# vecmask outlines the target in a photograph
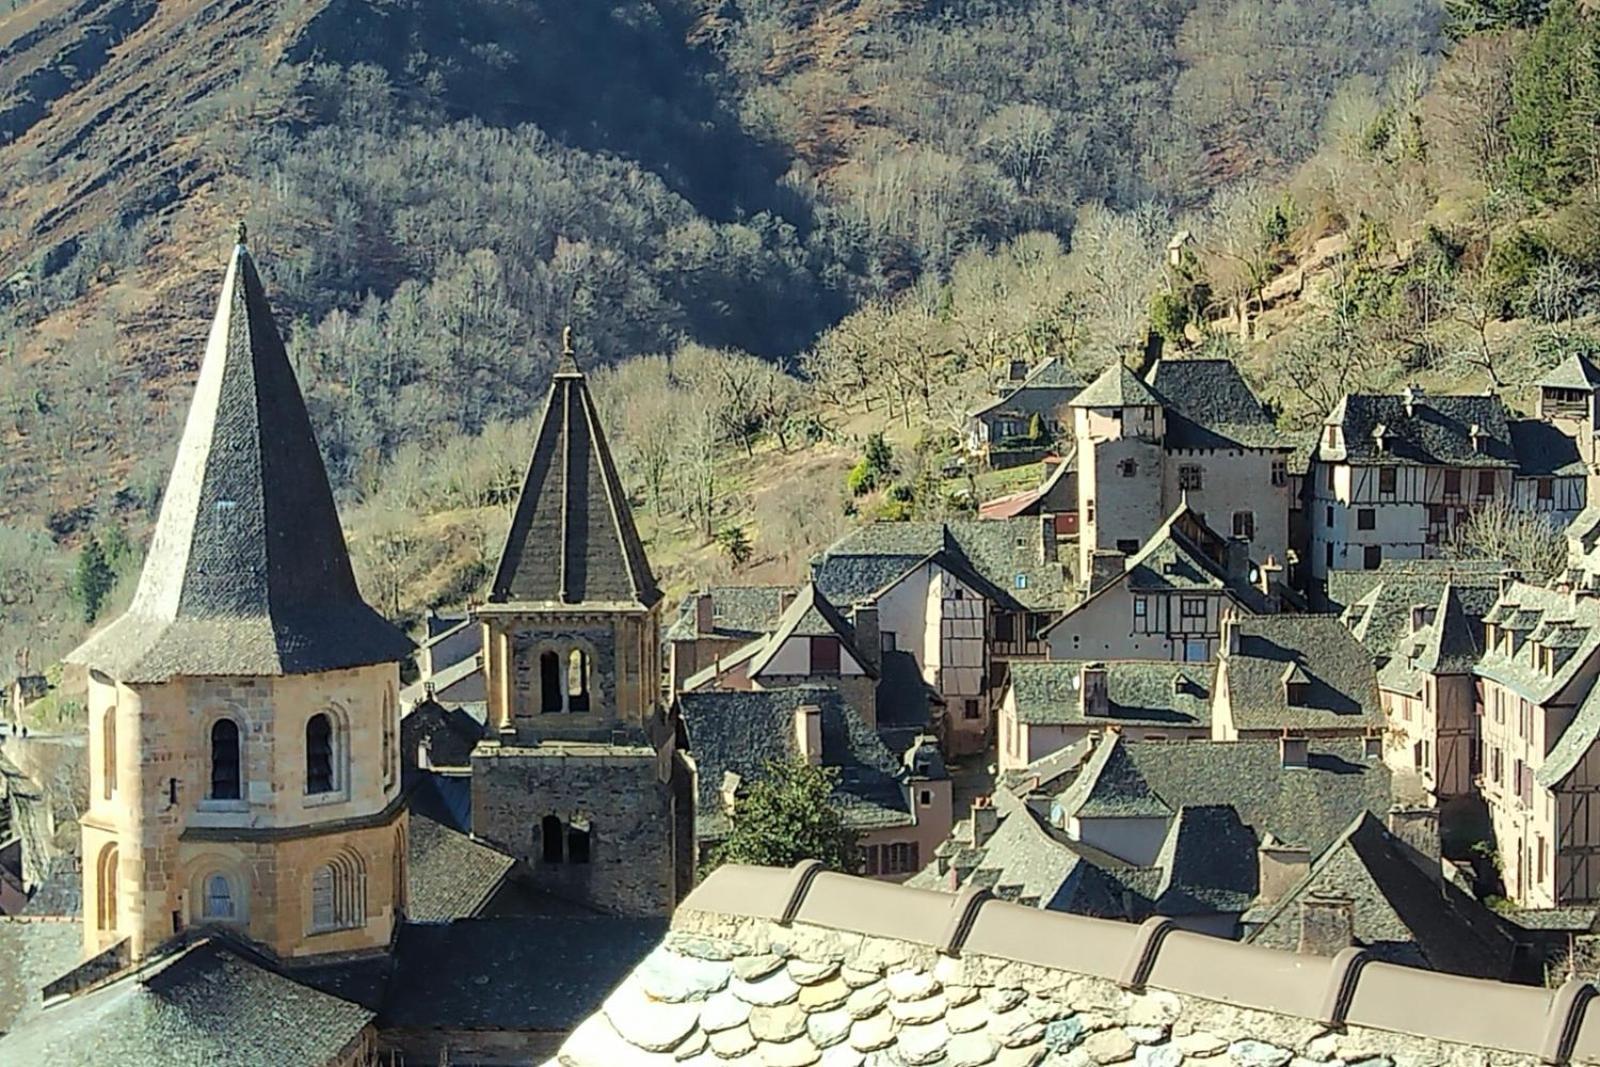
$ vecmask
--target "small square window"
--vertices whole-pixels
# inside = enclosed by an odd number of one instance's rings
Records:
[[[1495,472],[1487,470],[1478,471],[1477,484],[1477,496],[1482,497],[1488,497],[1494,494],[1496,481]]]
[[[1127,478],[1132,478],[1138,475],[1138,465],[1136,460],[1132,458],[1128,458],[1121,461],[1119,465],[1119,470],[1122,477]]]
[[[1453,469],[1444,471],[1443,492],[1446,497],[1459,497],[1461,490],[1461,471]]]
[[[1273,460],[1271,467],[1271,484],[1275,487],[1284,487],[1287,483],[1287,468],[1286,461],[1280,460]]]
[[[965,720],[976,720],[980,718],[980,707],[978,699],[965,699],[963,714]]]
[[[1206,614],[1206,600],[1202,597],[1182,597],[1180,603],[1180,610],[1182,618],[1204,618]]]
[[[1335,523],[1334,513],[1334,509],[1331,505],[1326,507],[1325,512],[1325,523],[1328,528],[1332,529]]]
[[[1233,514],[1232,521],[1233,536],[1248,541],[1253,540],[1255,531],[1253,511],[1238,511]]]
[[[1369,531],[1375,529],[1375,509],[1367,508],[1362,508],[1357,510],[1357,530]]]
[[[1554,497],[1554,487],[1553,478],[1538,478],[1536,485],[1536,496],[1539,501],[1553,501]]]
[[[1017,573],[1014,579],[1015,589],[1022,590],[1028,588],[1028,579],[1026,574],[1022,573]]]
[[[1199,490],[1203,488],[1203,468],[1197,464],[1183,464],[1179,466],[1178,477],[1178,482],[1180,490]]]
[[[1135,597],[1133,610],[1135,618],[1145,618],[1148,613],[1148,603],[1147,598],[1141,596]]]
[[[1379,471],[1379,493],[1392,496],[1397,490],[1397,470],[1393,467],[1382,467]]]
[[[1381,546],[1373,545],[1364,546],[1363,555],[1363,565],[1365,570],[1377,570],[1381,564],[1382,554]]]

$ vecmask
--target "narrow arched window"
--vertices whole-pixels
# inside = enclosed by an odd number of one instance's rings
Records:
[[[117,921],[117,883],[119,875],[119,856],[116,844],[108,844],[101,851],[97,866],[97,925],[100,930],[115,930]]]
[[[382,747],[382,756],[383,778],[385,787],[392,785],[396,777],[398,770],[395,704],[392,690],[386,689],[383,702]]]
[[[559,656],[553,651],[544,651],[540,658],[541,712],[560,712],[563,707],[561,687],[561,666]]]
[[[333,732],[332,721],[326,713],[318,713],[309,720],[306,727],[306,792],[310,794],[328,793],[334,791]]]
[[[347,849],[313,872],[311,884],[311,926],[313,931],[353,928],[364,925],[366,900],[365,867],[359,856]]]
[[[588,864],[591,859],[591,827],[587,819],[575,819],[568,827],[567,840],[568,860],[576,864]]]
[[[335,907],[334,873],[331,866],[326,865],[316,869],[312,876],[311,896],[312,928],[318,930],[334,928]]]
[[[203,918],[213,920],[232,920],[236,916],[234,896],[231,884],[225,876],[219,873],[210,875],[205,881],[202,914]]]
[[[561,820],[556,815],[546,815],[541,822],[542,854],[544,863],[562,863],[564,858],[563,847],[564,827]]]
[[[102,759],[103,795],[104,799],[110,799],[115,791],[117,770],[116,763],[116,733],[115,704],[104,713],[102,725],[102,742],[103,748]]]
[[[574,712],[587,712],[590,708],[589,681],[589,658],[585,652],[579,649],[573,649],[568,656],[568,710]]]
[[[233,720],[224,718],[216,721],[211,730],[211,767],[210,798],[233,800],[241,797],[241,773],[239,728]]]

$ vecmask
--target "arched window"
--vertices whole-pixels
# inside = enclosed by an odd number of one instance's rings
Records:
[[[216,721],[211,729],[211,768],[210,799],[235,800],[241,798],[241,787],[240,736],[237,724],[231,719],[224,718]]]
[[[561,686],[561,668],[559,656],[553,651],[545,651],[540,656],[541,712],[561,712],[563,705]]]
[[[568,700],[568,710],[572,712],[587,712],[590,708],[589,681],[589,658],[584,651],[575,648],[569,653],[567,686]]]
[[[115,704],[104,712],[102,724],[102,742],[103,748],[102,759],[103,795],[104,799],[110,799],[115,791],[117,770],[116,765],[116,735]]]
[[[591,826],[587,819],[575,818],[568,827],[567,838],[567,848],[569,861],[576,864],[588,864],[591,858]]]
[[[366,908],[365,868],[359,856],[348,850],[340,853],[314,871],[311,880],[311,927],[313,932],[360,927],[365,924]]]
[[[113,843],[105,846],[101,851],[97,864],[97,925],[100,930],[115,930],[117,922],[117,883],[119,875],[119,859],[117,846]]]
[[[386,788],[392,785],[396,777],[398,766],[396,736],[396,721],[394,695],[391,689],[386,688],[383,702],[382,753],[383,780]]]
[[[202,907],[202,917],[209,920],[230,921],[237,917],[233,889],[227,877],[219,873],[213,873],[205,879]]]
[[[318,713],[309,720],[306,727],[306,793],[311,794],[328,793],[334,791],[333,728],[331,719],[327,713]]]
[[[560,819],[554,815],[546,815],[541,822],[542,854],[544,863],[561,863],[564,859],[563,846],[564,828]]]

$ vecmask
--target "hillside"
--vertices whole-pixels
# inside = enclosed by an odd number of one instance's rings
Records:
[[[141,542],[154,509],[234,220],[249,224],[340,492],[352,509],[379,511],[400,456],[432,453],[528,416],[542,394],[560,327],[574,325],[586,365],[615,366],[691,344],[746,353],[790,370],[814,366],[856,308],[876,315],[956,276],[964,259],[1037,229],[1069,242],[1105,204],[1144,240],[1166,225],[1141,204],[1202,211],[1219,188],[1253,176],[1276,180],[1315,149],[1329,101],[1436,47],[1442,15],[1425,0],[1269,4],[1261,0],[1150,0],[1062,5],[1039,0],[657,0],[621,6],[473,0],[447,5],[404,0],[26,0],[0,16],[0,570],[23,589],[0,604],[0,660],[25,647],[47,657],[77,639],[79,609],[66,599],[72,559],[90,536]],[[647,492],[690,569],[718,558],[705,536],[749,501],[721,490],[740,478],[718,478],[684,509]],[[877,414],[820,410],[801,439],[838,450],[813,464],[791,443],[775,450],[780,468],[844,470]],[[713,413],[704,417],[718,462],[772,448]],[[933,389],[922,382],[919,419],[889,405],[910,450],[931,414]],[[966,356],[940,378],[972,380]],[[783,420],[807,418],[786,398]]]

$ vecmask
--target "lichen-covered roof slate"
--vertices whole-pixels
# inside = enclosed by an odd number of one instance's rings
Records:
[[[1233,624],[1238,636],[1238,652],[1224,649],[1218,665],[1219,679],[1224,674],[1233,722],[1239,730],[1308,730],[1339,729],[1380,731],[1385,725],[1372,658],[1336,616],[1279,615],[1237,618]],[[1290,703],[1284,672],[1299,667],[1310,679],[1305,703]]]
[[[1078,407],[1160,406],[1163,402],[1161,397],[1131,371],[1125,364],[1118,360],[1105,370],[1073,399],[1071,406]]]
[[[358,591],[329,483],[306,409],[251,256],[241,244],[234,250],[176,459],[135,595],[127,611],[67,657],[126,682],[160,682],[174,676],[268,676],[329,671],[403,659],[414,648],[408,638],[369,606]]]
[[[1484,617],[1496,620],[1496,626],[1524,634],[1518,650],[1508,654],[1499,641],[1484,650],[1473,673],[1503,683],[1534,703],[1544,703],[1567,687],[1600,646],[1600,601],[1515,581]],[[1535,666],[1528,660],[1533,650],[1542,645],[1531,637],[1535,627],[1550,620],[1560,620],[1559,634],[1546,633],[1563,651],[1563,657],[1551,672]]]
[[[1017,661],[1010,666],[1010,681],[1019,721],[1030,725],[1113,724],[1202,728],[1210,725],[1211,673],[1210,665],[1144,661],[1116,661],[1105,664],[1107,674],[1108,708],[1106,716],[1085,714],[1079,680],[1081,670],[1089,661]]]
[[[1250,388],[1231,359],[1159,359],[1148,375],[1148,382],[1164,403],[1166,418],[1166,446],[1174,449],[1214,449],[1236,447],[1289,451],[1293,446],[1278,430],[1271,415]]]
[[[703,594],[711,597],[714,635],[737,638],[752,638],[770,632],[775,627],[782,612],[784,596],[793,591],[793,587],[785,585],[765,585],[761,586],[717,586],[689,594],[681,601],[677,615],[665,632],[667,641],[690,640],[698,636],[696,608],[699,596]]]
[[[1259,883],[1258,838],[1230,804],[1181,806],[1153,866],[1161,870],[1161,879],[1155,895],[1154,911],[1167,916],[1246,912],[1256,895]]]
[[[0,1040],[0,1063],[47,1064],[55,1067],[319,1067],[332,1061],[352,1045],[374,1018],[369,1010],[302,985],[236,947],[208,939],[174,949],[168,957],[127,972],[112,982],[42,1010]]]
[[[795,711],[806,704],[822,709],[822,765],[839,770],[833,796],[849,824],[858,829],[908,825],[914,821],[901,780],[903,770],[883,742],[836,689],[817,685],[746,691],[718,690],[682,693],[678,699],[690,749],[697,768],[698,797],[697,826],[701,838],[719,837],[728,827],[721,792],[724,775],[731,771],[750,784],[760,779],[768,763],[797,759],[799,754],[794,725]]]
[[[1425,560],[1385,561],[1376,571],[1334,571],[1329,576],[1329,597],[1344,605],[1345,622],[1370,653],[1380,659],[1390,656],[1410,629],[1411,608],[1436,606],[1447,584],[1453,587],[1467,617],[1479,621],[1498,597],[1499,575],[1504,564],[1493,560]]]
[[[1600,370],[1582,353],[1573,352],[1539,378],[1537,385],[1541,387],[1561,388],[1588,391],[1600,390]]]
[[[460,831],[413,811],[409,820],[408,835],[406,916],[408,920],[423,923],[440,923],[477,917],[487,902],[499,889],[516,865],[514,858]]]
[[[1476,468],[1515,468],[1517,461],[1504,402],[1495,395],[1418,395],[1408,415],[1404,396],[1381,394],[1348,394],[1334,410],[1328,421],[1340,423],[1343,434],[1343,450],[1332,453],[1342,462],[1379,465],[1414,464]],[[1386,432],[1386,446],[1379,450],[1373,431],[1381,425]],[[1474,448],[1471,437],[1472,426],[1480,428],[1480,448]],[[1325,443],[1318,451],[1328,453]]]
[[[1546,476],[1583,477],[1587,470],[1579,452],[1576,440],[1550,423],[1540,419],[1516,419],[1509,423],[1519,476],[1530,477]]]
[[[0,917],[0,1035],[10,1031],[41,1008],[43,988],[73,969],[84,955],[83,927],[80,921],[43,921]]]
[[[490,603],[596,603],[652,606],[662,598],[639,535],[585,378],[568,356],[554,374],[532,456],[488,597]]]

